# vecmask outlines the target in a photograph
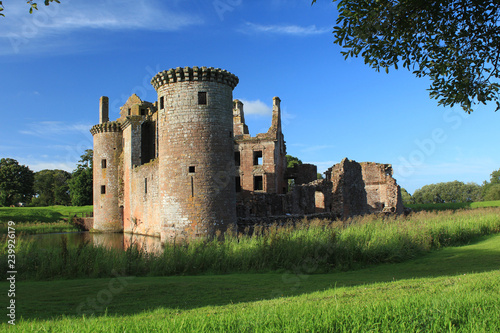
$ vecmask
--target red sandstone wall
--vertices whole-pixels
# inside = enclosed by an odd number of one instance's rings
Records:
[[[159,110],[158,120],[159,124],[159,181],[160,215],[162,227],[162,240],[168,240],[174,237],[188,237],[209,234],[214,234],[216,230],[224,230],[228,225],[236,223],[236,199],[234,179],[234,172],[232,96],[233,83],[217,82],[218,79],[196,81],[180,76],[184,74],[179,72],[179,76],[171,82],[165,83],[157,87],[159,99],[163,96],[166,108]],[[207,105],[198,105],[198,92],[207,92]],[[195,172],[190,172],[190,167],[194,167]],[[212,69],[212,74],[218,71]]]
[[[94,133],[93,179],[94,179],[93,189],[94,203],[94,229],[104,231],[118,232],[123,230],[122,216],[122,212],[119,206],[119,188],[120,180],[119,169],[120,157],[122,149],[122,136],[120,131],[116,129],[112,131],[105,131]],[[102,160],[106,159],[106,167],[102,168]],[[105,186],[105,193],[101,194],[101,186]]]

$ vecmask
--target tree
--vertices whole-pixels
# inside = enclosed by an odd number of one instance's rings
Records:
[[[32,0],[28,0],[26,1],[29,6],[29,13],[32,14],[34,9],[38,11],[38,7],[37,3]],[[46,6],[47,6],[52,2],[60,3],[60,1],[58,0],[44,0],[45,7]],[[2,13],[4,10],[3,1],[0,1],[0,16],[6,16]]]
[[[412,204],[414,203],[411,194],[409,194],[405,188],[401,188],[401,193],[403,204],[404,205]]]
[[[25,203],[30,201],[33,194],[34,173],[27,166],[21,165],[16,160],[9,158],[2,158],[0,161],[0,206],[8,206],[20,203]]]
[[[485,181],[483,184],[483,196],[484,200],[500,200],[500,168],[499,170],[493,171],[490,176],[490,182]]]
[[[500,184],[498,183],[494,183],[496,184],[491,184],[484,192],[483,191],[484,195],[483,197],[485,201],[493,201],[500,200]]]
[[[480,185],[473,183],[465,183],[457,181],[426,185],[415,191],[413,195],[413,201],[418,204],[433,203],[469,202],[480,201],[482,200],[481,189]]]
[[[390,67],[397,69],[399,65],[410,70],[418,77],[428,76],[431,80],[430,96],[438,100],[438,105],[449,106],[460,105],[467,113],[472,112],[472,104],[495,101],[497,106],[496,110],[500,109],[499,95],[500,25],[500,7],[497,0],[444,0],[438,1],[404,0],[369,1],[357,0],[340,0],[338,4],[338,16],[334,30],[334,42],[345,49],[342,53],[345,58],[361,56],[366,64],[377,70],[384,69],[387,73]]]
[[[287,168],[293,168],[295,164],[296,165],[299,164],[303,164],[303,162],[299,159],[296,157],[290,155],[286,155],[287,164]]]
[[[43,171],[36,172],[34,176],[34,187],[35,196],[32,200],[32,205],[37,206],[66,205],[72,204],[69,194],[69,189],[68,182],[71,177],[71,174],[62,170],[41,170]]]
[[[70,180],[69,181],[69,188],[71,200],[72,205],[77,206],[91,205],[93,202],[93,152],[91,149],[87,149],[80,159],[76,169],[73,172]]]

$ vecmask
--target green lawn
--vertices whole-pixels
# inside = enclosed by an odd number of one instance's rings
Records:
[[[0,207],[0,222],[6,222],[10,221],[19,222],[57,222],[65,218],[73,217],[75,214],[90,213],[93,211],[93,206],[50,206],[48,207]]]
[[[16,298],[18,321],[11,331],[96,332],[197,331],[255,332],[394,331],[404,332],[413,331],[437,332],[452,331],[475,332],[500,330],[500,235],[482,237],[479,241],[466,246],[445,248],[404,263],[376,265],[366,269],[340,273],[306,275],[305,271],[311,272],[311,266],[270,274],[243,274],[167,277],[120,277],[101,279],[67,280],[17,283]],[[7,304],[7,293],[0,293],[1,304]],[[6,282],[0,282],[0,289],[8,290]]]
[[[415,211],[431,211],[452,210],[463,209],[485,207],[500,207],[500,200],[496,201],[485,201],[481,202],[459,203],[444,203],[422,204],[410,204],[404,205],[409,208]]]
[[[17,233],[23,233],[30,234],[39,233],[62,232],[79,231],[75,226],[68,222],[74,215],[81,216],[84,214],[90,214],[93,210],[93,206],[83,206],[79,207],[71,206],[50,206],[48,207],[0,207],[0,234],[7,234],[7,221],[13,221],[16,223],[15,228]]]

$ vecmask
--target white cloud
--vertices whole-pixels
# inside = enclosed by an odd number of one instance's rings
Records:
[[[158,30],[177,30],[189,25],[199,24],[203,21],[198,17],[166,8],[163,2],[140,0],[124,0],[88,1],[83,2],[71,1],[65,1],[60,4],[54,3],[47,7],[39,6],[40,10],[36,11],[31,15],[27,14],[26,4],[13,5],[13,13],[6,11],[5,24],[3,35],[7,37],[15,33],[23,33],[17,28],[22,27],[26,33],[30,30],[47,29],[53,32],[67,32],[77,29],[112,29],[131,30],[135,29]]]
[[[264,25],[246,22],[244,27],[239,31],[246,33],[264,33],[277,34],[298,36],[302,36],[315,35],[331,32],[331,28],[317,28],[316,25],[305,26],[291,25]]]
[[[30,15],[28,11],[29,6],[22,2],[10,3],[4,12],[6,16],[2,19],[2,35],[0,39],[5,41],[0,49],[0,54],[8,54],[24,52],[41,52],[52,46],[64,41],[63,45],[68,46],[68,36],[75,31],[102,30],[125,30],[175,31],[185,27],[204,23],[203,19],[195,15],[178,10],[173,10],[163,2],[152,0],[113,0],[101,1],[91,0],[81,1],[67,0],[60,4],[52,3],[47,7],[40,3],[39,10]]]
[[[42,122],[32,123],[26,124],[26,128],[19,131],[21,134],[30,135],[34,136],[47,138],[48,137],[60,136],[66,134],[76,135],[75,133],[86,136],[91,138],[90,129],[92,125],[79,123],[71,124],[59,121],[40,121]]]
[[[239,100],[244,104],[243,111],[244,109],[244,115],[252,115],[267,116],[272,114],[272,108],[261,101],[260,100],[250,101],[242,99]]]

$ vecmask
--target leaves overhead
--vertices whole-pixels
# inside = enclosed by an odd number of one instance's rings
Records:
[[[500,21],[499,0],[446,0],[436,1],[414,0],[378,0],[374,1],[362,0],[334,0],[338,5],[338,16],[334,30],[334,42],[345,49],[342,53],[346,58],[361,56],[367,64],[378,71],[383,68],[387,73],[390,67],[397,69],[401,66],[410,70],[418,77],[428,76],[431,80],[430,96],[438,100],[438,105],[449,106],[460,105],[466,112],[470,113],[474,104],[492,101],[496,103],[496,110],[500,109],[499,95]]]
[[[32,14],[33,12],[33,10],[38,10],[38,4],[32,0],[27,0],[26,2],[29,6],[29,13]],[[47,6],[52,2],[60,3],[60,1],[58,0],[44,0],[44,5]],[[0,1],[0,16],[6,16],[1,12],[4,11],[3,1]]]

